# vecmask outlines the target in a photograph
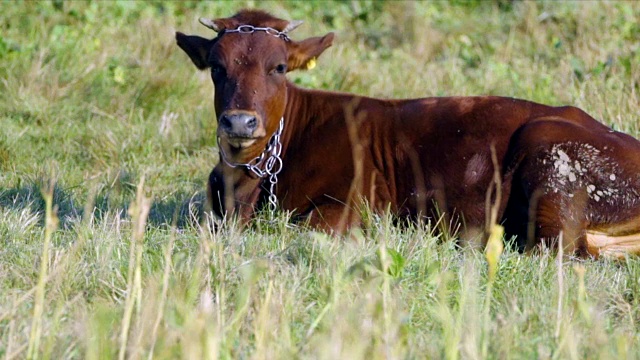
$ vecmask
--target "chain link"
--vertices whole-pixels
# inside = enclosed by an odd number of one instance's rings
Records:
[[[248,34],[252,33],[256,31],[263,31],[270,35],[281,38],[286,41],[290,41],[290,39],[286,33],[270,27],[255,27],[251,25],[239,25],[236,29],[228,30],[223,31],[226,33],[239,33]]]
[[[270,139],[264,151],[258,156],[247,163],[233,163],[228,160],[223,148],[220,144],[220,139],[218,136],[218,141],[221,159],[229,166],[233,168],[240,167],[244,168],[254,173],[257,177],[262,178],[269,176],[269,194],[268,198],[269,204],[269,209],[274,212],[277,208],[277,198],[275,194],[275,187],[278,181],[277,176],[282,169],[283,165],[281,156],[282,148],[281,137],[284,126],[284,118],[282,117],[279,122],[279,126]],[[259,168],[264,164],[264,169]]]

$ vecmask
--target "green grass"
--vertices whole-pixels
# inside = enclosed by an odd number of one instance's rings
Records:
[[[257,219],[250,229],[240,230],[233,224],[216,231],[202,211],[205,181],[217,158],[211,83],[207,73],[199,73],[175,44],[174,30],[210,36],[211,32],[197,23],[198,16],[225,17],[245,6],[259,6],[285,18],[306,21],[292,36],[297,39],[336,31],[337,39],[312,72],[290,74],[290,79],[303,86],[383,97],[410,97],[490,94],[519,97],[554,105],[575,104],[612,127],[640,137],[640,5],[634,2],[522,2],[500,1],[404,2],[225,2],[203,3],[163,2],[0,2],[0,326],[0,357],[9,358],[39,357],[51,359],[164,358],[640,358],[640,259],[632,258],[618,262],[563,259],[559,268],[555,254],[521,255],[507,248],[500,259],[491,292],[488,317],[484,315],[488,281],[487,264],[482,252],[461,248],[433,234],[430,226],[395,227],[388,217],[369,214],[366,228],[344,240],[286,225],[286,217]],[[50,238],[45,214],[46,193],[40,191],[55,180],[51,195],[60,225]],[[146,198],[151,199],[146,227],[135,227],[145,218]]]

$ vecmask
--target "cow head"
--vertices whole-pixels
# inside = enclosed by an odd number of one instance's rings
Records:
[[[236,160],[249,159],[261,153],[271,136],[275,132],[284,113],[287,99],[287,88],[285,74],[289,71],[310,67],[321,53],[333,43],[333,32],[321,37],[314,37],[298,42],[290,40],[287,34],[302,22],[278,19],[262,11],[244,10],[230,18],[211,20],[202,18],[199,22],[218,33],[217,37],[211,40],[176,32],[177,44],[183,49],[199,69],[210,69],[215,89],[214,104],[218,122],[217,133],[221,147]]]

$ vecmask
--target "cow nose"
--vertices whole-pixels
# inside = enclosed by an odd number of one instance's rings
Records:
[[[253,133],[257,128],[258,122],[255,115],[240,113],[234,114],[223,114],[220,119],[219,123],[222,129],[229,134],[237,136],[251,137]]]

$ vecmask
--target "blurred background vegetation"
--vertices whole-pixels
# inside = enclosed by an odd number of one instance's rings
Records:
[[[292,35],[297,38],[337,31],[335,46],[321,59],[320,66],[313,71],[292,74],[291,79],[302,86],[352,92],[375,97],[411,97],[490,94],[519,97],[554,105],[569,104],[580,106],[609,125],[638,135],[637,100],[640,61],[638,7],[635,2],[566,2],[480,1],[445,2],[325,1],[285,2],[68,2],[60,1],[22,2],[4,1],[0,22],[1,97],[0,110],[4,130],[0,136],[0,163],[5,183],[12,185],[43,172],[43,166],[51,159],[63,170],[69,187],[97,178],[101,187],[123,189],[146,168],[150,173],[149,184],[163,193],[177,189],[174,182],[191,183],[190,191],[200,187],[208,169],[215,163],[215,117],[212,113],[212,89],[205,73],[196,73],[174,43],[174,30],[211,36],[211,32],[197,23],[198,16],[224,17],[243,7],[260,7],[286,19],[302,19],[307,23]]]

